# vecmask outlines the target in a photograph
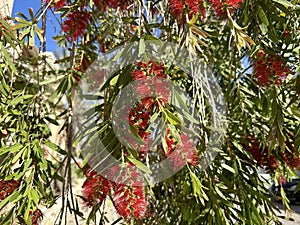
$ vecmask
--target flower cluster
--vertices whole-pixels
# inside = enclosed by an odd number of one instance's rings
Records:
[[[67,0],[45,0],[46,4],[48,4],[52,1],[51,6],[54,7],[54,10],[58,10],[66,5],[67,2],[65,1]]]
[[[145,97],[147,98],[144,98],[139,102],[137,106],[130,109],[129,118],[129,123],[130,125],[135,127],[138,134],[142,139],[147,139],[149,135],[150,134],[146,131],[149,125],[150,121],[151,114],[153,113],[154,104],[155,102],[154,98],[150,97]]]
[[[134,83],[137,83],[136,87],[136,91],[139,95],[146,96],[154,96],[163,100],[164,101],[169,98],[169,93],[170,91],[166,82],[167,75],[166,75],[164,71],[165,69],[162,63],[157,63],[153,61],[146,62],[148,63],[142,62],[136,63],[133,67],[133,72],[132,70],[131,75],[136,82]]]
[[[262,51],[260,51],[257,56],[257,60],[254,63],[254,75],[258,82],[261,86],[267,86],[274,82],[277,84],[281,84],[281,80],[286,78],[290,71],[289,67],[284,63],[283,62],[282,57],[278,55],[268,55],[266,54]]]
[[[89,58],[85,55],[81,58],[81,61],[74,67],[74,71],[72,73],[73,78],[75,79],[77,83],[80,83],[81,81],[81,76],[88,68],[91,64],[92,63]]]
[[[278,161],[276,157],[268,154],[268,149],[266,148],[262,148],[259,144],[258,140],[255,137],[251,136],[247,138],[247,144],[244,143],[243,145],[248,151],[252,156],[255,161],[256,164],[261,167],[266,167],[266,168],[269,172],[274,173],[275,169],[276,171],[278,167]]]
[[[145,79],[149,77],[155,77],[155,76],[159,77],[166,78],[167,76],[164,72],[165,69],[162,63],[158,63],[153,61],[150,61],[146,63],[144,62],[139,62],[133,65],[133,70],[131,74],[135,80]]]
[[[290,30],[289,29],[285,29],[282,34],[282,35],[284,38],[288,38],[290,35]]]
[[[129,116],[128,120],[130,125],[135,129],[140,138],[144,140],[146,144],[139,147],[138,149],[141,159],[144,159],[149,152],[150,151],[148,143],[150,140],[150,134],[147,130],[150,124],[150,119],[153,114],[160,111],[162,108],[167,107],[170,94],[169,86],[167,82],[167,76],[165,72],[164,73],[165,69],[162,63],[157,63],[153,61],[146,62],[141,62],[134,64],[131,74],[134,80],[135,89],[141,99],[137,104],[130,109]]]
[[[294,143],[292,142],[286,142],[286,146],[289,148],[284,151],[285,152],[280,152],[280,155],[283,161],[285,162],[287,166],[294,170],[295,169],[299,169],[300,167],[300,157],[299,153],[295,150]]]
[[[106,11],[107,8],[117,9],[118,7],[122,9],[123,10],[125,10],[127,7],[132,1],[128,0],[93,0],[94,4],[102,11]]]
[[[203,0],[169,0],[169,5],[172,16],[178,20],[178,21],[182,21],[184,23],[186,22],[187,16],[190,20],[194,15],[199,14],[203,19],[205,16],[205,10],[203,2]]]
[[[43,214],[42,214],[41,210],[37,209],[34,211],[30,211],[29,214],[31,218],[32,225],[36,225],[40,224],[43,218]]]
[[[214,9],[216,15],[220,17],[227,17],[227,11],[226,13],[227,8],[232,14],[232,12],[240,7],[243,1],[244,0],[225,0],[227,1],[221,0],[209,0],[210,3],[212,8]]]
[[[287,150],[283,152],[281,150],[276,158],[275,155],[270,155],[267,148],[262,148],[259,144],[258,140],[254,137],[252,136],[248,138],[247,139],[248,144],[243,144],[245,148],[249,151],[255,161],[256,164],[261,167],[266,167],[266,169],[272,173],[277,169],[279,165],[279,160],[277,159],[281,159],[286,165],[292,169],[295,169],[300,167],[300,158],[299,154],[295,152],[294,148],[290,148],[293,150],[289,151]]]
[[[115,207],[120,215],[126,218],[134,217],[140,219],[142,219],[146,214],[148,202],[147,203],[145,192],[145,188],[142,181],[142,175],[138,172],[133,164],[128,163],[125,168],[114,168],[114,172],[113,177],[117,178],[113,185],[113,189],[114,191],[113,196],[113,200]]]
[[[181,143],[178,143],[171,133],[170,129],[167,129],[166,137],[165,138],[167,144],[168,150],[167,148],[166,156],[168,157],[172,164],[175,171],[179,170],[182,167],[189,163],[194,166],[196,166],[199,162],[200,158],[198,153],[192,141],[193,140],[190,140],[188,136],[183,134],[180,134],[180,139]]]
[[[76,41],[78,38],[79,37],[83,35],[88,25],[89,20],[90,16],[90,13],[86,11],[80,10],[82,11],[75,11],[71,13],[68,14],[66,20],[63,22],[62,27],[62,31],[66,33],[67,34],[67,38],[71,40],[72,41]]]
[[[83,195],[88,206],[92,206],[95,204],[100,203],[105,199],[108,194],[112,193],[112,197],[114,205],[117,211],[120,215],[126,219],[133,217],[141,219],[145,216],[147,209],[148,204],[146,198],[145,192],[145,188],[141,180],[142,178],[140,172],[139,174],[132,164],[127,164],[123,169],[119,166],[114,166],[108,169],[109,179],[105,178],[93,171],[88,170],[86,174],[87,179],[83,185]]]
[[[20,183],[18,182],[20,181],[12,180],[5,181],[7,180],[1,180],[0,183],[0,201],[1,201],[8,197],[12,192],[18,188]]]
[[[92,206],[94,205],[102,202],[110,192],[110,183],[107,179],[93,171],[88,170],[86,174],[87,178],[82,187],[83,189],[83,196],[88,206]]]
[[[148,205],[145,194],[144,187],[135,185],[130,186],[124,185],[120,185],[116,186],[115,191],[113,196],[113,200],[116,207],[118,213],[125,218],[129,218],[133,216],[136,218],[141,219],[145,216],[147,209],[147,205]]]

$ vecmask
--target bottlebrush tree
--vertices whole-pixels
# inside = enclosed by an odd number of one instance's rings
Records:
[[[300,4],[293,0],[160,0],[154,1],[132,0],[42,0],[40,10],[34,12],[31,8],[15,17],[0,18],[1,57],[0,84],[0,202],[0,224],[41,224],[43,217],[42,207],[53,207],[58,197],[63,201],[54,224],[68,224],[67,218],[73,216],[78,225],[83,219],[88,224],[115,224],[119,221],[125,224],[280,224],[276,215],[276,207],[271,200],[271,195],[260,171],[264,170],[270,174],[273,183],[282,185],[283,181],[291,179],[296,169],[300,167],[300,100],[300,47]],[[49,27],[54,25],[47,20],[49,15],[56,17],[60,33],[53,38],[64,54],[55,61],[59,69],[53,69],[44,56],[48,42],[45,38]],[[107,221],[105,205],[110,201],[121,219],[117,221]],[[216,121],[226,125],[220,130],[215,128],[214,111],[220,109],[219,101],[225,103],[222,107],[226,111]],[[80,197],[74,194],[73,185],[81,174],[85,176]],[[62,145],[53,141],[53,126],[58,126],[66,144]],[[89,209],[89,215],[83,214],[79,202]],[[288,202],[282,189],[283,202],[288,210]],[[214,94],[219,86],[222,97]],[[58,196],[54,186],[58,183],[60,188]],[[216,96],[216,106],[209,100]],[[220,143],[211,146],[210,140]],[[161,178],[157,181],[152,179],[154,175]],[[211,152],[213,157],[207,162]],[[35,55],[36,44],[39,50]]]

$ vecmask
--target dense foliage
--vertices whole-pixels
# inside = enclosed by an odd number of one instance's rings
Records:
[[[279,184],[295,175],[293,171],[300,167],[300,100],[300,3],[296,0],[160,0],[155,1],[131,0],[46,0],[41,2],[40,10],[34,13],[32,9],[20,13],[14,18],[7,17],[0,20],[0,80],[0,198],[0,224],[40,224],[43,216],[41,206],[52,207],[59,196],[62,200],[61,209],[54,224],[67,224],[67,216],[74,216],[77,224],[82,214],[79,202],[90,208],[89,215],[84,219],[87,224],[106,223],[105,202],[110,201],[125,224],[280,224],[275,215],[276,206],[272,203],[266,180],[261,176],[260,171],[267,171],[271,176],[272,182]],[[207,91],[201,83],[213,81],[212,76],[220,87],[226,104],[226,113],[219,119],[225,128],[216,132],[222,137],[222,143],[214,148],[215,158],[208,164],[204,163],[210,140],[215,132],[213,109]],[[48,27],[54,24],[47,21],[48,15],[54,16],[58,21],[60,34],[53,38],[64,52],[56,60],[57,67],[48,61],[45,52],[48,43],[45,38]],[[178,64],[175,57],[154,56],[155,46],[163,52],[166,43],[172,43],[182,50],[185,62]],[[173,175],[161,174],[167,178],[153,183],[149,177],[157,164],[166,159],[170,160],[167,169]],[[74,195],[73,188],[76,178],[83,175],[87,178],[82,184],[82,196]],[[193,63],[190,70],[182,67],[191,62],[197,58],[205,68],[205,72],[194,71],[199,65]],[[82,104],[92,98],[98,100],[97,104],[81,107],[77,98],[78,93],[83,97]],[[117,162],[110,166],[102,152],[104,148]],[[64,140],[63,144],[54,141],[54,127],[59,127],[59,134]],[[82,95],[86,82],[94,96]],[[87,152],[97,152],[97,157],[91,159]],[[118,65],[112,70],[107,59]],[[124,46],[125,50],[115,55],[115,50]],[[283,198],[284,205],[288,208],[288,200]],[[122,91],[127,94],[121,98]],[[58,182],[59,190],[55,190]],[[99,148],[98,139],[102,144]]]

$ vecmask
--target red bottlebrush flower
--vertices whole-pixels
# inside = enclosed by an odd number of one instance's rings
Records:
[[[90,206],[100,203],[105,199],[107,195],[110,191],[111,185],[110,181],[94,172],[87,172],[87,178],[82,187],[83,189],[83,196],[85,199],[87,205]]]
[[[168,76],[164,73],[164,69],[165,69],[162,63],[157,63],[153,61],[150,61],[146,63],[144,62],[139,62],[133,65],[131,75],[133,76],[134,80],[139,80],[144,79],[147,77],[158,77],[165,78]]]
[[[165,69],[162,63],[158,63],[158,64],[153,61],[149,61],[148,64],[150,69],[149,72],[150,76],[155,76],[165,78],[167,77],[165,73],[164,75],[164,69]]]
[[[183,155],[187,162],[194,166],[196,166],[199,162],[199,156],[195,147],[192,141],[192,139],[191,141],[187,135],[185,135],[181,134],[180,136],[182,144],[180,145],[179,149],[180,151]]]
[[[126,218],[134,217],[140,219],[144,218],[146,214],[148,204],[146,198],[144,185],[141,181],[142,178],[140,173],[137,172],[132,164],[127,164],[126,168],[122,169],[118,168],[118,175],[121,179],[127,183],[125,184],[121,184],[115,183],[113,187],[114,187],[113,199],[114,205],[117,211],[122,217]]]
[[[151,113],[153,109],[153,106],[155,102],[153,98],[151,97],[146,97],[142,99],[140,103],[137,107],[137,111],[145,110],[146,112]]]
[[[66,5],[66,0],[53,0],[51,6],[55,7],[54,8],[54,10],[58,10]],[[48,5],[51,1],[52,0],[45,0]]]
[[[270,172],[274,172],[278,167],[278,162],[277,158],[273,155],[272,155],[268,157],[267,160],[266,165]]]
[[[82,36],[86,28],[87,28],[90,15],[91,14],[85,11],[76,11],[67,15],[67,19],[64,22],[62,26],[62,28],[63,32],[67,33],[67,38],[69,38],[74,41],[76,41],[78,37]]]
[[[299,153],[295,151],[294,144],[293,142],[286,142],[286,145],[288,148],[289,149],[284,151],[286,152],[280,152],[280,155],[282,159],[286,164],[289,167],[294,170],[295,169],[299,169],[300,167],[300,155]]]
[[[142,161],[143,160],[145,159],[147,155],[151,153],[151,147],[150,142],[151,144],[150,134],[148,133],[147,137],[145,137],[143,138],[145,142],[145,144],[139,147],[138,151],[139,155],[139,157]]]
[[[131,75],[133,76],[134,80],[138,80],[146,78],[146,72],[141,70],[136,70],[132,72]]]
[[[93,1],[97,8],[101,10],[101,11],[105,11],[106,10],[106,6],[105,1],[101,0],[93,0]]]
[[[76,81],[77,83],[81,83],[81,77],[82,73],[83,73],[87,70],[91,63],[91,62],[87,57],[85,54],[84,56],[79,64],[80,65],[75,66],[74,71],[72,74],[72,75]]]
[[[284,38],[288,38],[290,35],[290,30],[286,29],[286,31],[285,29],[282,35]]]
[[[82,58],[81,62],[80,63],[81,65],[80,66],[83,72],[85,72],[89,67],[92,63],[91,60],[86,56],[88,55],[84,55]]]
[[[262,86],[266,86],[270,85],[272,81],[279,85],[281,84],[281,80],[286,78],[290,71],[289,67],[288,67],[282,62],[282,58],[278,55],[267,55],[263,52],[262,51],[257,54],[257,59],[254,63],[254,77],[257,78],[258,84]]]
[[[258,141],[255,137],[251,136],[247,138],[248,143],[247,144],[243,143],[243,145],[251,154],[256,162],[257,165],[261,167],[266,167],[266,168],[270,173],[274,173],[275,169],[276,171],[278,167],[278,159],[273,155],[269,155],[268,151],[269,150],[265,148],[261,148]]]
[[[153,86],[155,90],[155,96],[159,97],[165,100],[169,99],[170,95],[170,89],[167,84],[166,84],[164,80],[160,79],[155,79],[152,81],[153,85]]]
[[[31,218],[31,221],[33,225],[37,225],[40,224],[43,218],[43,214],[42,214],[41,210],[37,209],[34,211],[30,211],[29,214]]]
[[[226,0],[226,4],[231,7],[235,8],[239,8],[240,6],[244,0]]]
[[[200,158],[198,153],[193,143],[189,138],[187,135],[180,134],[180,138],[182,143],[179,145],[173,137],[169,129],[167,131],[166,138],[166,142],[168,146],[168,151],[166,152],[166,156],[168,156],[169,160],[172,162],[174,170],[178,170],[182,167],[186,165],[186,163],[189,163],[194,166],[198,165]]]
[[[137,217],[135,218],[141,219],[144,217],[147,210],[147,202],[145,194],[144,187],[143,186],[139,186],[131,185],[133,186],[118,185],[115,192],[113,196],[113,200],[118,213],[125,218],[129,218],[132,216]]]
[[[118,7],[122,9],[122,10],[126,9],[129,4],[131,4],[132,0],[128,1],[129,0],[93,0],[94,3],[100,10],[105,11],[106,11],[107,6],[109,8],[117,9]]]
[[[180,21],[184,23],[186,22],[186,14],[190,20],[194,15],[198,13],[203,19],[205,16],[205,9],[203,4],[203,0],[169,0],[169,5],[171,13],[173,16],[175,18]]]
[[[281,174],[280,174],[278,178],[278,183],[282,185],[285,185],[286,183],[287,182],[285,177]]]
[[[129,116],[129,124],[135,128],[140,138],[144,140],[147,144],[139,146],[138,150],[141,159],[144,159],[148,153],[150,153],[149,141],[150,133],[146,131],[148,127],[150,124],[150,119],[153,112],[154,107],[155,103],[154,99],[151,97],[146,97],[141,100],[135,107],[130,109]],[[129,137],[127,141],[131,143],[132,141]],[[135,143],[133,146],[137,146]]]
[[[108,7],[116,9],[116,7],[117,9],[120,3],[121,5],[121,1],[117,0],[111,0],[107,1],[108,0],[105,1]]]
[[[151,133],[144,131],[146,130],[141,129],[138,131],[138,135],[143,139],[148,138],[150,134]]]
[[[220,17],[226,17],[226,9],[225,9],[223,4],[221,0],[211,0],[209,1],[212,7],[215,11],[215,14]]]
[[[184,14],[183,16],[184,7],[185,7],[181,0],[169,0],[169,5],[171,13],[177,20],[182,19],[183,19]]]
[[[97,172],[94,170],[89,169],[91,168],[87,168],[85,171],[85,175],[87,178],[91,178],[97,176]]]
[[[15,180],[11,180],[5,181],[7,180],[1,180],[0,183],[0,201],[4,200],[7,197],[15,190],[19,187],[20,182]]]
[[[136,63],[133,67],[133,71],[131,73],[131,77],[132,75],[133,79],[140,82],[136,84],[136,91],[141,95],[146,96],[150,96],[154,95],[158,97],[162,97],[166,99],[168,99],[169,95],[169,89],[167,84],[163,78],[167,78],[167,76],[164,72],[165,69],[162,63],[157,63],[153,61],[149,61],[148,63],[140,62]]]
[[[220,17],[227,17],[226,8],[228,8],[231,13],[235,10],[240,7],[243,1],[244,0],[226,0],[225,2],[221,0],[209,0],[210,3],[212,7],[215,11],[215,14]]]
[[[145,96],[149,97],[147,96],[152,96],[152,90],[150,86],[147,82],[146,80],[146,83],[141,82],[136,85],[136,92],[140,94],[141,95]],[[147,79],[148,81],[150,80],[148,79]]]

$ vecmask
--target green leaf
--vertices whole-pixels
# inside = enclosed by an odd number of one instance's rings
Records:
[[[65,151],[62,149],[57,145],[47,140],[45,140],[44,144],[50,148],[51,149],[61,154],[62,155],[67,155],[66,151]]]
[[[65,78],[62,82],[61,80],[61,82],[57,88],[51,96],[50,99],[50,101],[54,101],[55,98],[60,94],[66,93],[64,92],[66,91],[68,84],[68,79]]]
[[[168,122],[174,125],[179,125],[183,122],[180,119],[167,109],[165,109],[162,111],[166,118]]]
[[[28,198],[32,200],[33,200],[33,202],[37,205],[39,201],[39,196],[36,190],[35,189],[31,189],[30,191],[29,189]]]
[[[58,126],[59,124],[57,121],[47,116],[48,117],[45,117],[46,120],[52,124]]]
[[[26,24],[27,25],[31,25],[31,22],[29,22],[18,17],[15,17],[15,20],[19,23]]]
[[[7,96],[9,92],[9,87],[6,82],[4,78],[3,77],[0,81],[0,92],[4,95],[2,96]]]
[[[15,145],[0,149],[0,156],[1,156],[6,153],[8,152],[10,153],[14,153],[18,151],[23,148],[23,145],[22,145],[18,143],[16,144]]]
[[[21,199],[22,199],[23,196],[22,195],[20,192],[21,191],[14,191],[11,196],[10,199],[10,203],[12,203],[12,204],[19,201]]]
[[[168,124],[168,126],[170,130],[172,135],[178,143],[181,143],[181,139],[179,134],[176,128],[173,124]]]
[[[276,2],[287,7],[293,7],[294,5],[288,1],[286,0],[273,0],[273,2]]]
[[[51,78],[47,80],[45,80],[39,83],[42,85],[53,83],[54,83],[60,80],[66,76],[64,75],[59,75],[61,76],[56,76]]]
[[[226,200],[226,197],[224,195],[217,186],[215,186],[215,190],[218,195],[223,199]]]
[[[207,195],[206,194],[203,189],[204,189],[204,187],[198,177],[189,169],[191,179],[192,183],[193,190],[194,194],[194,196],[198,196],[202,204],[205,205],[203,199],[206,199],[204,200],[209,201],[209,199]]]
[[[1,201],[0,202],[0,210],[2,210],[4,206],[5,207],[7,205],[10,199],[11,195],[9,196],[3,200]]]
[[[11,101],[11,105],[16,105],[23,101],[24,100],[25,100],[29,99],[33,97],[33,95],[27,94],[25,95],[23,95],[19,96]]]
[[[4,225],[9,225],[13,224],[12,221],[13,217],[14,207],[11,209],[10,209],[8,213],[6,213],[5,217],[1,218],[0,219],[1,224]]]
[[[31,27],[29,39],[29,45],[31,46],[35,46],[35,30]]]
[[[36,33],[40,41],[44,41],[43,32],[44,34],[43,30],[41,30],[38,26],[34,26],[35,33]]]
[[[16,163],[21,157],[21,156],[24,152],[24,148],[23,150],[18,152],[14,157],[12,160],[12,164]]]
[[[163,44],[163,42],[159,39],[151,35],[146,35],[146,38],[145,39],[150,42],[156,45],[162,46]]]
[[[144,39],[140,39],[139,44],[139,55],[141,55],[145,53],[145,43]]]
[[[0,42],[1,50],[2,53],[6,61],[6,62],[9,66],[11,70],[15,73],[17,73],[17,70],[13,62],[6,49],[3,45],[2,42]]]
[[[117,85],[116,84],[119,78],[119,75],[116,76],[112,78],[114,79],[111,79],[109,85],[110,83],[110,87],[111,86]]]
[[[27,27],[26,29],[21,31],[20,33],[20,37],[19,37],[21,41],[26,35],[28,35],[30,33],[31,27]]]
[[[127,157],[129,161],[130,161],[140,170],[148,174],[152,174],[152,172],[148,167],[138,160],[136,159],[131,155]]]
[[[300,192],[300,183],[298,183],[294,191],[295,195],[299,190]]]
[[[269,26],[269,22],[267,17],[263,9],[259,6],[258,7],[258,16],[262,23],[266,25],[267,26]]]
[[[233,168],[224,163],[222,163],[221,166],[222,167],[227,170],[234,174],[237,172],[233,169],[235,168]]]

